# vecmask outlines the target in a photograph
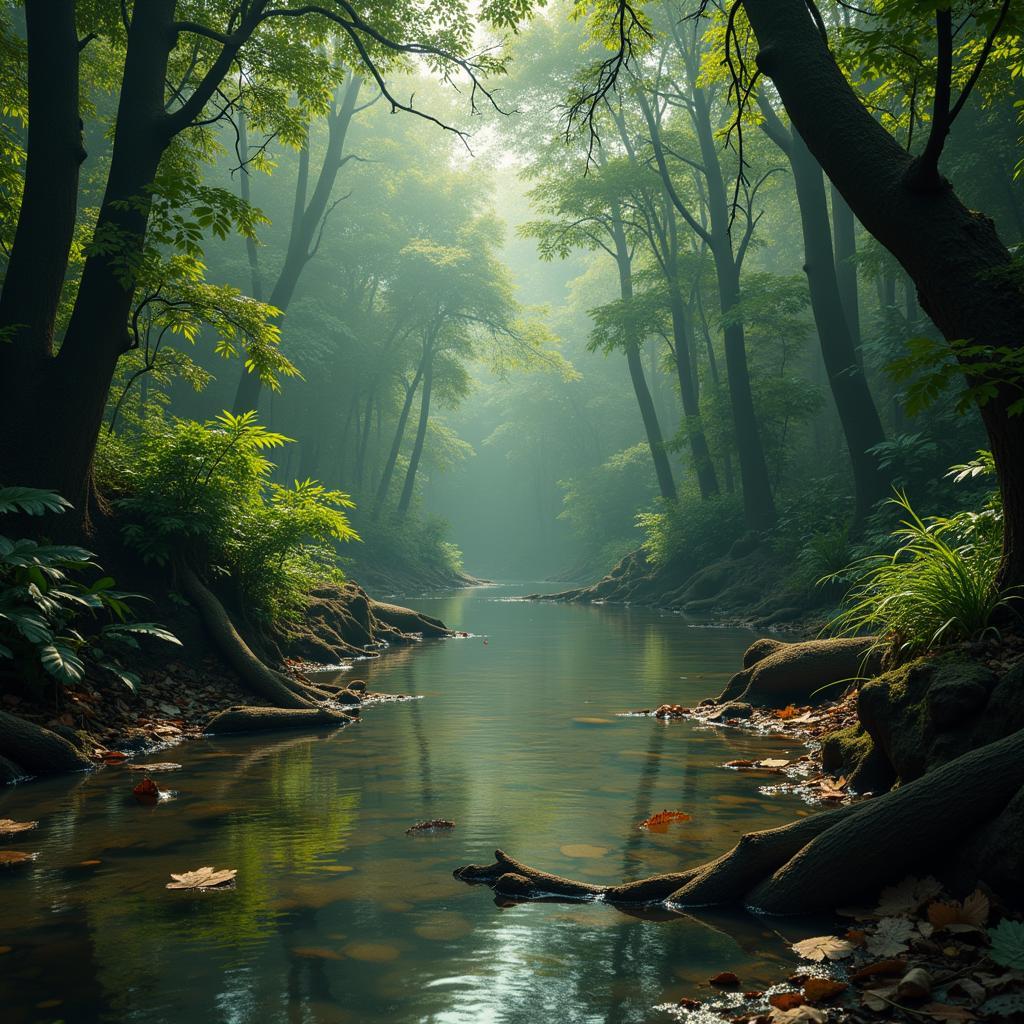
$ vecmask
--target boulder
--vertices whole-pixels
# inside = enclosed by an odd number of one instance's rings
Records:
[[[781,706],[790,703],[809,703],[816,691],[829,687],[819,699],[838,696],[849,685],[858,679],[872,676],[880,666],[881,654],[873,648],[874,639],[870,637],[842,637],[794,643],[783,643],[759,658],[759,651],[751,655],[753,663],[729,681],[719,700],[739,699],[756,705]]]

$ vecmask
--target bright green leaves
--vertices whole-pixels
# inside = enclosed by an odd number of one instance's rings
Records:
[[[47,512],[60,513],[70,507],[70,503],[54,492],[28,487],[10,486],[0,488],[0,514],[19,512],[35,516],[41,515]]]

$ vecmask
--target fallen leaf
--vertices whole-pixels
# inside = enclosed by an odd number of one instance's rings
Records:
[[[105,751],[102,755],[103,762],[108,765],[115,765],[123,763],[127,759],[127,755],[125,753],[118,751]]]
[[[141,803],[149,804],[156,803],[159,799],[161,795],[161,791],[152,779],[146,778],[133,788],[132,792],[136,799]]]
[[[130,764],[125,767],[132,771],[143,771],[148,773],[167,772],[173,771],[181,769],[182,765],[170,762],[164,763],[138,764]]]
[[[709,984],[719,987],[734,987],[739,986],[740,981],[737,975],[732,972],[722,972],[709,979]]]
[[[861,929],[850,929],[845,933],[845,938],[856,946],[858,947],[862,947],[866,944],[867,933]]]
[[[666,831],[669,824],[679,822],[683,822],[691,820],[691,815],[678,811],[663,810],[638,823],[637,828],[654,831]]]
[[[935,1020],[942,1021],[973,1021],[979,1018],[967,1007],[935,1002],[925,1005],[920,1009]]]
[[[791,948],[801,957],[817,962],[821,962],[825,960],[840,960],[853,954],[855,948],[849,941],[831,936],[821,936],[803,940],[794,944]]]
[[[0,868],[17,866],[26,864],[34,860],[35,854],[18,851],[4,850],[0,852]]]
[[[916,913],[924,904],[936,898],[942,891],[941,883],[929,875],[922,880],[910,875],[897,885],[883,888],[876,912],[878,916],[885,917]]]
[[[757,767],[776,769],[780,769],[789,765],[791,761],[787,759],[769,758],[757,762]]]
[[[987,998],[987,992],[984,986],[970,978],[960,978],[949,987],[949,994],[965,998],[975,1005],[979,1004]],[[1024,1008],[1024,1002],[1021,1007]]]
[[[20,822],[10,819],[0,819],[0,838],[31,830],[38,826],[38,822],[34,821],[30,822]]]
[[[964,899],[962,903],[956,901],[946,902],[934,902],[928,906],[928,919],[936,930],[962,931],[979,930],[984,927],[989,915],[990,907],[988,898],[980,889],[976,889],[973,893]]]
[[[826,978],[810,978],[804,986],[803,995],[806,1000],[813,1003],[829,1001],[848,989],[848,984]]]
[[[747,759],[735,759],[726,762],[723,766],[733,768],[749,768],[755,765],[754,761]]]
[[[883,986],[867,990],[862,993],[862,1004],[869,1009],[878,1012],[887,1010],[891,1005],[895,996],[897,986],[893,985]]]
[[[897,985],[898,998],[913,1000],[922,1000],[931,996],[932,986],[932,976],[922,968],[916,967],[909,970]]]
[[[791,704],[784,708],[775,710],[773,713],[776,718],[783,720],[795,718],[799,713],[798,709],[793,705]]]
[[[902,959],[885,959],[864,966],[851,975],[851,979],[855,981],[862,981],[877,977],[901,977],[907,969],[907,961]]]
[[[218,870],[209,866],[180,874],[171,874],[172,882],[166,884],[166,888],[176,890],[205,889],[218,888],[226,886],[234,881],[237,874],[237,869],[224,869]]]
[[[789,1010],[805,1004],[804,996],[799,992],[781,992],[770,995],[768,1001],[770,1006],[783,1010]]]
[[[778,1008],[772,1008],[770,1015],[770,1021],[774,1024],[819,1024],[825,1024],[827,1017],[825,1011],[806,1005],[802,1005],[786,1011]]]
[[[406,829],[406,834],[415,834],[424,832],[441,831],[454,829],[456,824],[453,820],[443,819],[434,819],[427,821],[419,822]]]
[[[1002,966],[1024,971],[1024,923],[1003,919],[996,928],[989,929],[987,934],[991,944],[989,955],[994,962]]]
[[[906,950],[908,942],[915,929],[913,922],[901,917],[885,917],[880,920],[874,932],[867,938],[866,949],[871,955],[881,957],[892,957]]]
[[[678,1000],[677,1005],[683,1008],[693,1010],[700,1009],[704,1004],[699,1000],[687,997],[683,997]]]

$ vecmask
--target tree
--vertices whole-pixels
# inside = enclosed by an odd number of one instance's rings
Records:
[[[365,17],[348,0],[330,0],[320,5],[218,2],[204,5],[195,19],[179,16],[176,0],[116,5],[72,0],[28,0],[26,7],[29,136],[24,190],[0,305],[0,376],[8,385],[0,421],[0,473],[5,479],[42,483],[65,494],[81,511],[85,508],[94,449],[116,363],[133,343],[127,327],[152,213],[161,202],[190,211],[201,230],[218,219],[207,199],[175,190],[173,178],[160,181],[161,166],[170,153],[203,151],[205,130],[257,95],[268,125],[285,105],[269,98],[316,87],[324,79],[325,63],[316,52],[341,36],[343,63],[372,77],[392,108],[428,115],[391,94],[384,76],[419,56],[448,77],[458,72],[471,80],[474,94],[489,96],[480,76],[500,66],[494,58],[470,54],[469,14],[457,3],[446,18],[436,18],[433,6],[407,0]],[[85,157],[79,126],[80,51],[99,35],[107,42],[120,66],[120,94],[113,130],[114,140],[103,200],[63,339],[54,336],[76,222],[79,166]],[[489,4],[483,18],[494,26],[509,27],[525,13],[519,4]]]

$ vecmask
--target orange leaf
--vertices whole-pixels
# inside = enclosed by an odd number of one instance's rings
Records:
[[[847,989],[848,984],[825,978],[810,978],[804,986],[803,995],[810,1002],[827,1001],[834,998]]]
[[[800,992],[782,992],[771,995],[768,1001],[771,1006],[784,1011],[794,1009],[806,1003],[804,997]]]
[[[127,756],[125,753],[118,751],[105,751],[102,755],[102,759],[105,764],[112,765],[120,764],[126,760]]]
[[[776,718],[785,720],[796,717],[798,714],[798,709],[793,705],[791,704],[782,709],[775,710],[774,715]]]
[[[877,977],[902,977],[907,968],[907,960],[893,958],[878,961],[862,967],[851,975],[851,979],[855,981],[862,981]]]
[[[147,777],[140,783],[133,788],[133,794],[140,803],[154,803],[158,801],[161,794],[161,791],[154,781]]]
[[[666,831],[669,824],[675,822],[683,822],[691,820],[691,816],[683,812],[675,811],[663,810],[640,822],[637,827],[641,829],[645,829],[655,831]]]
[[[709,983],[718,987],[734,987],[740,984],[738,976],[732,972],[722,972],[709,979]]]

